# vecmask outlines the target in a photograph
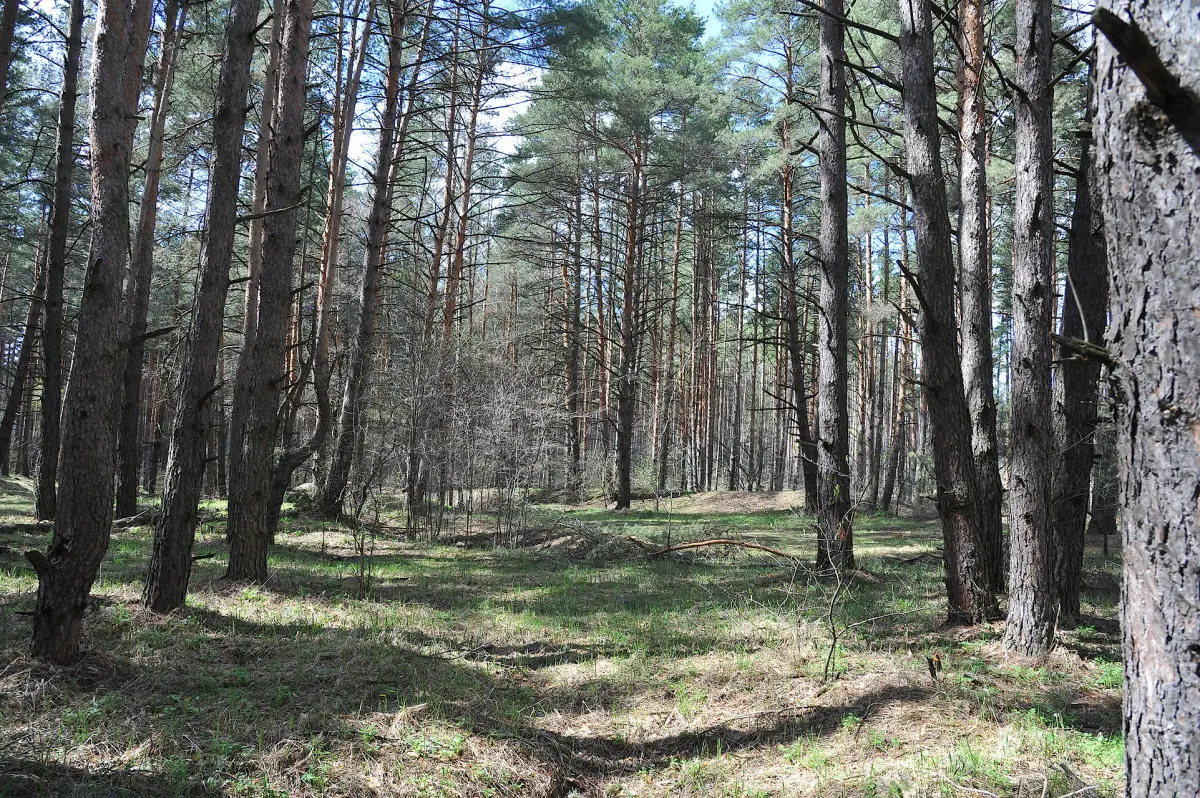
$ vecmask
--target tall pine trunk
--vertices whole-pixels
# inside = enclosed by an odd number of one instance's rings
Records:
[[[214,109],[214,140],[207,209],[208,231],[201,259],[199,285],[192,303],[191,319],[182,349],[176,408],[171,427],[161,516],[156,527],[152,557],[143,595],[143,604],[157,612],[167,612],[182,606],[187,592],[199,502],[203,485],[205,444],[224,317],[225,304],[236,229],[236,205],[242,165],[241,145],[245,127],[250,65],[254,47],[253,33],[262,0],[234,0],[225,32],[225,44]]]
[[[817,569],[854,569],[852,526],[854,508],[850,491],[847,338],[847,323],[849,270],[848,253],[845,119],[844,28],[841,18],[844,11],[842,0],[824,0],[820,21],[820,104],[823,109],[819,121],[820,179],[820,293],[817,312],[819,362],[818,391],[817,500]]]
[[[1054,557],[1054,584],[1058,600],[1060,625],[1074,626],[1080,614],[1080,592],[1092,470],[1095,456],[1095,437],[1099,413],[1098,385],[1102,366],[1098,362],[1080,357],[1063,346],[1059,380],[1063,420],[1056,448],[1052,521]],[[1092,177],[1090,141],[1084,138],[1077,175],[1075,204],[1072,216],[1067,265],[1067,282],[1060,330],[1064,338],[1102,346],[1107,321],[1109,281],[1102,215],[1095,198],[1096,187]]]
[[[123,359],[121,290],[129,243],[128,187],[134,108],[128,86],[140,80],[149,22],[149,0],[105,0],[98,9],[93,54],[90,131],[92,192],[92,234],[78,321],[78,335],[62,420],[63,449],[70,454],[63,459],[55,529],[48,553],[30,552],[39,582],[32,643],[33,654],[62,664],[77,656],[87,598],[110,539],[113,509],[118,378]]]
[[[624,260],[622,280],[622,302],[620,332],[621,340],[617,391],[616,494],[615,509],[629,509],[631,503],[632,451],[635,415],[637,367],[638,326],[640,322],[639,302],[640,282],[639,244],[642,204],[644,153],[641,140],[636,135],[626,197]]]
[[[243,347],[242,358],[252,358],[253,367],[247,370],[251,385],[247,391],[246,426],[239,454],[236,472],[230,462],[229,519],[230,555],[226,576],[231,579],[261,581],[267,576],[267,548],[273,535],[274,453],[279,422],[278,404],[288,377],[286,366],[287,333],[292,295],[293,261],[297,245],[298,207],[301,201],[301,169],[303,156],[305,87],[312,15],[312,0],[287,0],[280,59],[279,90],[269,152],[270,164],[262,247],[262,264],[256,337],[252,346]]]
[[[153,252],[168,96],[171,90],[175,52],[183,21],[177,0],[166,0],[160,58],[156,78],[147,156],[144,170],[145,176],[137,229],[125,294],[126,327],[130,341],[122,378],[122,397],[117,449],[118,460],[116,506],[117,518],[136,515],[139,480],[140,450],[139,444],[145,347],[143,337],[146,332],[153,264]]]
[[[994,606],[976,507],[976,484],[970,416],[964,392],[955,313],[955,277],[944,175],[941,163],[934,72],[930,0],[900,3],[903,80],[906,89],[904,96],[906,167],[910,177],[919,273],[914,290],[919,304],[923,366],[922,382],[929,414],[938,420],[931,430],[937,503],[943,534],[945,575],[949,623],[980,622],[992,613]]]
[[[1050,518],[1053,436],[1051,413],[1051,347],[1053,232],[1054,211],[1052,161],[1051,0],[1016,0],[1016,163],[1014,225],[1012,384],[1012,406],[1009,491],[1010,533],[1009,603],[1004,643],[1008,649],[1028,656],[1048,652],[1054,637],[1055,607],[1052,582],[1053,561],[1050,546]]]
[[[53,201],[49,225],[44,309],[45,321],[41,336],[43,373],[40,409],[41,454],[36,491],[36,515],[39,520],[53,520],[56,514],[57,496],[57,476],[60,436],[63,359],[62,351],[64,284],[70,216],[71,191],[74,167],[74,133],[82,43],[82,27],[84,12],[82,0],[71,0],[61,96],[59,109]]]
[[[986,105],[984,75],[986,61],[983,0],[959,0],[960,42],[958,127],[960,159],[959,255],[962,308],[962,367],[971,422],[977,486],[976,496],[985,561],[992,584],[998,588],[1004,581],[1002,534],[1002,489],[999,472],[995,398],[993,389],[992,302],[987,207],[986,161],[987,155]]]
[[[398,3],[390,2],[389,60],[385,86],[385,105],[373,176],[371,209],[368,219],[366,244],[359,298],[359,317],[350,354],[330,466],[322,494],[322,510],[326,517],[335,518],[341,513],[348,483],[356,441],[361,429],[361,419],[375,334],[376,310],[396,168],[405,142],[432,16],[431,10],[427,14],[417,55],[408,80],[403,113],[398,113],[404,34],[404,13],[398,9]]]

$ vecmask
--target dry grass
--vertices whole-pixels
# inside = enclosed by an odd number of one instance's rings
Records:
[[[1041,793],[1044,777],[1052,797],[1092,783],[1115,795],[1121,773],[1119,636],[1113,623],[1116,564],[1090,556],[1087,607],[1097,620],[1063,636],[1063,646],[1044,662],[1017,662],[999,649],[1000,626],[964,631],[939,628],[942,604],[936,560],[900,561],[938,546],[931,527],[867,517],[860,523],[860,558],[878,582],[853,584],[836,616],[842,630],[831,683],[821,680],[830,641],[825,615],[831,587],[775,559],[739,551],[714,551],[654,560],[605,544],[631,534],[650,541],[695,539],[720,530],[810,556],[809,534],[791,513],[739,496],[736,513],[718,498],[684,513],[573,511],[564,521],[586,545],[501,550],[378,538],[364,558],[345,528],[290,518],[273,554],[271,580],[257,587],[223,582],[222,526],[206,524],[196,550],[217,555],[198,563],[187,608],[167,619],[147,614],[137,604],[150,530],[136,529],[116,533],[87,622],[85,659],[62,670],[34,662],[24,654],[35,583],[19,552],[46,543],[47,531],[28,524],[28,497],[11,481],[0,501],[0,560],[0,795],[457,796],[519,795],[896,796]],[[935,683],[927,673],[925,654],[941,651],[947,668]]]

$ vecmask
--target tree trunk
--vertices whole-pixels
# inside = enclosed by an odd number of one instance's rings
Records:
[[[0,13],[0,112],[4,107],[7,90],[7,81],[12,59],[12,47],[20,4],[20,0],[4,0],[3,9]]]
[[[293,261],[297,243],[298,207],[301,201],[301,170],[303,154],[305,89],[313,0],[288,0],[281,49],[278,102],[270,142],[267,213],[264,220],[262,265],[256,338],[251,349],[243,348],[242,357],[252,358],[245,433],[236,474],[231,462],[229,500],[230,557],[226,575],[227,579],[261,581],[267,576],[267,549],[272,536],[271,512],[274,476],[274,452],[279,422],[278,403],[287,379],[286,362],[287,332],[292,296]]]
[[[819,374],[817,384],[819,425],[817,452],[818,485],[817,498],[817,569],[853,570],[854,566],[852,527],[854,509],[850,492],[847,339],[848,281],[848,253],[845,122],[844,28],[840,18],[844,14],[843,0],[823,0],[824,13],[820,18],[820,84],[819,105],[828,111],[820,114],[819,127],[821,212],[820,216],[820,293],[817,310],[818,326]]]
[[[118,435],[116,513],[119,519],[137,514],[140,455],[139,438],[145,344],[141,340],[146,331],[153,264],[154,233],[157,220],[158,198],[168,97],[170,93],[174,67],[174,55],[183,21],[177,0],[167,0],[164,16],[161,50],[155,86],[143,191],[129,277],[125,292],[126,326],[131,343],[126,354],[122,383],[122,401]]]
[[[640,321],[639,302],[640,281],[639,248],[639,231],[642,208],[643,148],[636,134],[626,199],[626,235],[622,284],[621,341],[617,397],[616,510],[629,509],[631,501],[632,440],[634,432],[637,368],[638,325]]]
[[[254,47],[253,34],[262,0],[233,0],[225,33],[225,44],[214,109],[214,140],[207,209],[208,231],[201,260],[199,285],[193,300],[191,319],[182,349],[176,411],[172,420],[161,516],[156,527],[152,557],[143,595],[143,604],[156,612],[167,612],[182,606],[187,592],[199,500],[202,492],[206,433],[224,319],[225,304],[236,229],[236,203],[242,167],[241,145],[245,127],[250,65]]]
[[[44,304],[46,285],[45,249],[40,247],[38,261],[35,267],[37,273],[34,289],[23,328],[20,348],[14,369],[13,384],[0,419],[0,474],[8,476],[13,431],[17,416],[24,402],[29,376],[33,363],[34,352]]]
[[[259,290],[263,253],[262,243],[267,197],[267,183],[269,172],[269,143],[278,96],[278,75],[283,25],[286,12],[286,0],[273,0],[271,16],[272,23],[261,103],[251,211],[255,217],[250,224],[248,251],[249,268],[245,291],[242,330],[243,352],[251,351],[257,333]],[[240,473],[242,449],[246,429],[249,398],[248,392],[253,381],[253,359],[247,356],[239,357],[236,365],[226,444],[227,450],[227,474]],[[235,489],[227,483],[227,495]]]
[[[41,454],[36,493],[36,515],[39,520],[53,520],[56,514],[57,478],[60,433],[63,360],[62,356],[63,298],[70,214],[71,189],[75,157],[74,134],[82,43],[82,27],[84,12],[82,0],[71,0],[58,122],[54,191],[47,248],[46,289],[44,306],[45,322],[42,332],[43,374],[41,397]]]
[[[796,417],[804,485],[804,507],[806,512],[815,513],[817,505],[817,446],[810,423],[807,404],[807,384],[805,372],[806,363],[807,323],[802,323],[798,303],[798,269],[794,252],[793,167],[786,163],[781,170],[781,254],[783,271],[786,277],[785,296],[786,337],[794,410]],[[805,319],[811,300],[807,295],[803,299],[805,306]]]
[[[63,664],[77,656],[87,598],[108,544],[112,521],[118,375],[122,360],[121,284],[128,253],[129,224],[128,191],[133,108],[128,101],[129,72],[139,71],[146,48],[138,15],[149,18],[148,9],[120,0],[104,0],[98,10],[93,55],[90,129],[92,188],[92,238],[79,314],[79,332],[64,406],[62,436],[64,450],[70,453],[61,464],[61,496],[48,555],[30,554],[39,580],[32,644],[32,654]]]
[[[355,444],[361,425],[370,358],[373,350],[376,308],[396,172],[405,142],[432,17],[432,8],[427,14],[416,59],[407,85],[404,112],[398,115],[399,92],[402,64],[405,16],[396,2],[390,2],[389,60],[385,86],[385,104],[373,178],[371,210],[368,219],[365,253],[359,299],[360,313],[349,361],[337,426],[337,435],[322,496],[322,511],[326,518],[337,518],[341,513],[349,480]]]
[[[964,392],[955,315],[955,278],[944,176],[941,164],[934,73],[933,40],[929,0],[900,4],[903,70],[906,153],[916,231],[916,248],[920,274],[914,288],[920,307],[924,394],[931,415],[939,420],[931,429],[938,510],[943,530],[945,576],[949,623],[980,622],[993,612],[994,603],[986,569],[975,501],[976,487],[970,416]]]
[[[1080,591],[1091,478],[1095,453],[1095,434],[1099,416],[1098,389],[1101,367],[1099,363],[1062,352],[1060,379],[1063,421],[1055,461],[1056,466],[1052,520],[1054,555],[1054,583],[1059,605],[1059,625],[1073,627],[1080,613]],[[1065,337],[1102,346],[1108,311],[1108,273],[1102,216],[1093,196],[1095,189],[1091,173],[1090,141],[1084,139],[1077,173],[1075,205],[1073,209],[1067,266],[1067,281],[1060,333]]]
[[[995,398],[993,389],[992,302],[987,209],[987,190],[985,164],[987,155],[985,76],[984,0],[959,0],[960,40],[958,128],[960,159],[959,255],[962,308],[962,369],[972,425],[972,439],[977,485],[976,495],[985,563],[992,584],[998,589],[1004,582],[1002,531],[1002,489],[999,472]]]
[[[1191,798],[1200,782],[1200,544],[1197,498],[1200,494],[1200,231],[1200,129],[1197,111],[1200,71],[1195,42],[1200,40],[1200,21],[1192,0],[1170,0],[1153,6],[1116,1],[1093,16],[1101,32],[1097,65],[1096,168],[1102,186],[1113,303],[1108,341],[1124,396],[1118,426],[1125,584],[1122,593],[1127,798]]]
[[[1055,615],[1052,577],[1053,561],[1050,546],[1050,519],[1052,460],[1051,334],[1054,200],[1052,167],[1051,0],[1016,0],[1016,163],[1014,223],[1012,398],[1009,495],[1010,533],[1009,605],[1004,643],[1008,649],[1028,656],[1047,652],[1053,642]]]

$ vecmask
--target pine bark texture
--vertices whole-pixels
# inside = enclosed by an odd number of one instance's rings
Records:
[[[989,255],[986,171],[987,147],[985,73],[984,3],[980,0],[961,0],[959,7],[960,24],[959,113],[960,182],[959,253],[962,308],[962,342],[964,382],[972,424],[972,442],[976,472],[980,529],[990,581],[997,587],[1003,585],[1002,506],[1003,491],[999,473],[996,421],[997,415],[993,384],[991,261]]]
[[[852,526],[853,506],[850,490],[847,337],[848,284],[849,279],[845,125],[844,112],[846,101],[843,7],[842,0],[824,0],[819,25],[820,90],[819,105],[828,111],[819,114],[820,188],[820,284],[817,311],[819,370],[817,384],[818,441],[817,446],[817,569],[854,569]]]
[[[289,376],[286,367],[287,332],[290,313],[294,255],[296,250],[304,135],[303,115],[313,0],[288,0],[281,47],[278,102],[269,146],[270,172],[268,179],[266,217],[264,221],[262,265],[256,337],[252,346],[248,341],[241,358],[251,358],[244,439],[230,444],[241,448],[236,474],[231,461],[229,501],[230,555],[227,578],[262,582],[267,576],[267,550],[273,534],[274,456],[279,417],[279,402]]]
[[[928,0],[900,3],[903,82],[907,89],[904,95],[906,166],[910,178],[919,272],[914,290],[919,303],[923,368],[922,379],[929,416],[938,420],[930,426],[938,509],[943,531],[945,576],[949,623],[982,622],[994,609],[979,526],[976,501],[977,492],[970,415],[965,396],[955,311],[955,276],[944,174],[941,163],[935,87],[931,10]]]
[[[1010,553],[1008,618],[1004,637],[1005,648],[1027,656],[1047,653],[1053,641],[1056,610],[1052,581],[1053,559],[1050,544],[1050,516],[1053,442],[1051,379],[1051,323],[1054,294],[1052,285],[1054,204],[1052,163],[1054,152],[1052,136],[1053,91],[1051,84],[1051,0],[1016,0],[1016,90],[1014,94],[1016,157],[1013,278],[1012,408],[1009,480]]]
[[[1124,695],[1127,796],[1131,798],[1191,798],[1200,782],[1200,421],[1200,177],[1200,18],[1193,0],[1107,2],[1095,15],[1100,29],[1097,69],[1096,168],[1104,199],[1104,222],[1111,270],[1112,320],[1108,338],[1123,396],[1117,424],[1124,562],[1122,626],[1125,667]]]
[[[65,397],[62,424],[63,449],[70,455],[63,458],[55,530],[47,555],[30,556],[39,578],[32,647],[33,654],[61,664],[77,657],[87,599],[109,541],[113,512],[118,375],[123,359],[121,291],[129,244],[128,186],[133,109],[128,101],[127,70],[140,69],[146,41],[139,39],[138,8],[123,0],[105,0],[98,9],[93,56],[90,131],[92,192],[92,237],[79,314],[78,333],[70,380]]]
[[[1080,589],[1093,462],[1096,454],[1095,436],[1099,413],[1098,392],[1101,364],[1062,351],[1059,375],[1062,421],[1056,448],[1052,518],[1054,569],[1054,584],[1059,607],[1059,624],[1073,626],[1080,613]],[[1083,141],[1076,183],[1076,194],[1068,246],[1066,295],[1063,304],[1061,335],[1102,346],[1107,321],[1109,280],[1102,216],[1096,201],[1089,142]]]
[[[213,160],[207,209],[208,233],[201,258],[199,284],[193,300],[190,323],[183,343],[176,394],[179,402],[172,420],[161,515],[155,530],[152,559],[143,596],[145,606],[162,613],[183,606],[191,570],[191,554],[202,487],[209,403],[212,399],[235,236],[238,186],[240,182],[250,65],[254,47],[253,33],[262,0],[233,0],[225,34],[226,45],[217,86],[214,120]]]

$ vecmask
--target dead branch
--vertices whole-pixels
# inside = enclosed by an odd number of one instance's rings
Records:
[[[629,540],[648,552],[649,556],[662,556],[673,552],[719,545],[732,546],[762,551],[791,561],[796,561],[798,557],[779,550],[752,542],[721,538],[712,539],[669,546],[655,550],[650,546],[630,536]]]

